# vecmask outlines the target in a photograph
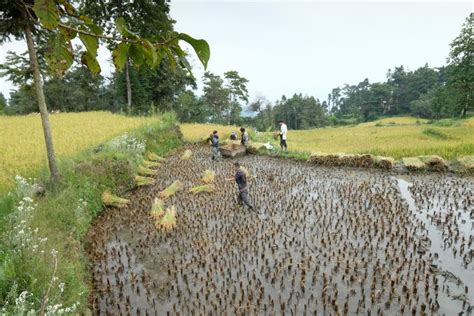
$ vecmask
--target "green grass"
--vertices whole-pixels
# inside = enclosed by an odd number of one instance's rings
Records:
[[[21,212],[18,208],[19,202],[25,196],[20,191],[26,191],[20,188],[0,199],[0,229],[2,236],[0,243],[0,306],[4,306],[6,314],[22,314],[21,310],[15,305],[15,301],[23,291],[28,291],[26,311],[32,309],[38,313],[43,298],[50,283],[54,284],[49,295],[48,306],[60,303],[64,307],[69,307],[79,302],[78,312],[84,312],[87,307],[89,276],[85,251],[85,237],[93,220],[102,209],[101,194],[105,190],[118,195],[123,195],[124,191],[134,186],[133,178],[141,161],[144,150],[136,151],[122,148],[116,144],[103,146],[103,150],[98,152],[90,148],[72,158],[60,160],[60,168],[62,179],[59,185],[49,184],[46,170],[40,171],[39,180],[46,186],[46,196],[33,199],[33,212]],[[164,115],[159,123],[151,123],[129,132],[130,136],[147,145],[145,149],[163,155],[182,144],[173,115]],[[22,235],[17,225],[24,226],[24,231],[38,229],[38,233],[30,234],[31,242],[25,243],[19,239]],[[57,281],[51,282],[56,258],[57,260]],[[51,253],[52,249],[58,252],[55,258]],[[64,283],[64,292],[60,290],[60,283]],[[38,238],[48,238],[43,243]],[[34,244],[39,245],[35,251]]]
[[[441,131],[436,129],[430,128],[428,128],[423,130],[423,134],[433,138],[441,140],[445,140],[450,139],[450,136],[447,135]]]

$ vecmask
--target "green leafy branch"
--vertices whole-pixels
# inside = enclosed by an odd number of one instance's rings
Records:
[[[52,32],[49,38],[45,58],[48,65],[56,74],[61,75],[71,66],[74,60],[74,53],[71,42],[74,38],[79,37],[85,48],[81,56],[81,61],[94,75],[101,71],[97,58],[97,54],[100,39],[106,41],[114,47],[112,51],[113,63],[118,70],[122,70],[129,57],[136,67],[145,64],[153,68],[158,66],[165,57],[169,60],[173,69],[179,64],[192,72],[191,66],[186,58],[187,53],[179,46],[181,40],[191,45],[202,64],[206,69],[210,56],[210,49],[208,43],[202,39],[196,39],[185,33],[172,32],[151,38],[143,38],[131,31],[123,17],[116,18],[115,27],[120,37],[109,36],[103,34],[103,29],[87,16],[79,16],[69,0],[35,0],[32,7],[25,4],[28,13],[32,9],[41,27]]]

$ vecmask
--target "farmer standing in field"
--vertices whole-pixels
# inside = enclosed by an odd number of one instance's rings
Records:
[[[241,205],[245,205],[246,206],[253,211],[255,211],[255,208],[250,204],[249,199],[248,187],[247,182],[247,178],[245,173],[240,167],[240,163],[238,162],[234,162],[235,171],[235,175],[234,178],[228,178],[225,180],[230,181],[235,179],[235,180],[237,184],[239,192],[238,199],[239,204]]]
[[[248,146],[249,140],[249,136],[244,127],[242,127],[240,128],[241,136],[241,145],[242,145],[246,147]]]
[[[280,142],[281,150],[283,151],[287,151],[287,142],[286,144],[287,136],[287,126],[282,119],[279,122],[280,127],[280,131],[279,135],[280,137]]]
[[[218,131],[216,130],[214,130],[212,134],[210,136],[211,144],[212,160],[219,160],[220,156],[219,147],[219,140]]]

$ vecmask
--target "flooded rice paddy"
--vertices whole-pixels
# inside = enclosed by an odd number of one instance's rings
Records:
[[[364,314],[369,315],[471,313],[474,300],[473,228],[474,222],[473,178],[436,174],[399,175],[376,170],[315,167],[305,163],[258,156],[241,157],[240,162],[251,172],[250,197],[259,212],[266,214],[265,220],[237,204],[235,183],[224,180],[233,175],[233,167],[230,160],[211,162],[209,147],[195,145],[186,147],[194,152],[191,160],[180,160],[182,149],[169,156],[157,170],[156,185],[135,190],[130,196],[131,204],[123,209],[107,208],[99,217],[89,235],[93,289],[90,300],[93,313],[104,315],[309,315]],[[177,226],[172,232],[159,232],[149,214],[154,198],[176,179],[183,183],[183,189],[166,201],[166,205],[175,205],[177,210]],[[201,174],[207,168],[216,172],[216,192],[194,195],[187,190],[200,183]]]

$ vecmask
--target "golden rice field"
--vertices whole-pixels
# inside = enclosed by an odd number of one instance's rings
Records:
[[[445,127],[441,124],[427,124],[426,120],[409,117],[394,117],[348,127],[331,127],[307,130],[289,131],[288,138],[289,150],[309,153],[313,152],[334,153],[368,153],[383,156],[388,156],[398,159],[405,157],[436,154],[446,159],[451,159],[461,156],[474,155],[474,118],[457,122],[451,126]],[[206,136],[215,128],[227,135],[232,131],[238,131],[237,127],[200,124],[184,124],[182,131],[187,140],[194,141]],[[262,133],[267,139],[271,139],[271,133]]]
[[[10,188],[14,182],[14,175],[31,176],[36,175],[39,169],[46,165],[46,155],[40,115],[29,115],[27,116],[0,116],[0,194]],[[156,121],[157,118],[128,117],[104,112],[84,112],[82,113],[63,113],[50,115],[54,143],[56,154],[59,158],[73,156],[88,148],[95,146],[118,135],[147,123]]]
[[[192,142],[198,141],[210,135],[214,130],[218,130],[221,139],[225,139],[229,137],[232,132],[239,132],[240,127],[227,125],[207,124],[189,123],[185,123],[180,125],[181,130],[185,139],[186,140]]]

